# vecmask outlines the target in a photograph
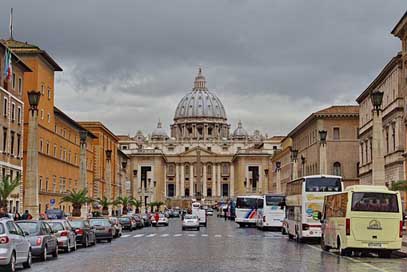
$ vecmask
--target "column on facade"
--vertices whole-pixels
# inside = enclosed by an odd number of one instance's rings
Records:
[[[192,163],[190,165],[190,191],[189,189],[190,193],[190,197],[193,197],[194,195],[194,173],[193,171],[194,167]]]
[[[216,163],[212,164],[212,195],[213,197],[217,195],[217,189],[216,191],[217,186],[216,179],[217,181],[216,170],[216,164],[214,164]]]
[[[221,196],[222,195],[221,188],[221,164],[218,164],[217,167],[217,181],[218,179],[217,190],[218,196]]]
[[[180,196],[180,166],[177,162],[176,164],[176,171],[175,176],[176,174],[175,181],[175,187],[176,191],[175,196],[178,197]]]
[[[394,146],[396,150],[393,151],[395,151],[401,149],[401,146],[400,135],[402,132],[400,130],[400,126],[401,118],[397,117],[394,124],[395,128],[395,138],[394,136],[395,141]],[[392,132],[393,134],[393,129]],[[392,138],[393,140],[393,137]]]
[[[206,140],[208,137],[208,124],[204,124],[203,135],[204,140]]]
[[[235,181],[234,176],[234,167],[233,163],[230,163],[230,187],[229,185],[230,194],[229,192],[230,197],[234,197],[234,185]]]
[[[259,165],[259,174],[258,181],[259,183],[257,187],[258,192],[264,193],[262,192],[264,192],[263,187],[263,179],[265,178],[262,171],[263,170]]]
[[[180,176],[180,194],[183,198],[185,195],[185,180],[184,175],[185,171],[184,164],[181,164],[180,169],[180,173],[181,171]]]
[[[251,192],[250,187],[250,178],[248,168],[248,166],[246,166],[245,173],[246,189],[245,187],[246,192]]]
[[[205,197],[207,196],[207,170],[206,166],[207,167],[206,163],[201,164],[203,165],[203,178],[202,182],[203,182],[202,196]]]
[[[164,200],[167,196],[167,188],[168,184],[167,175],[167,165],[165,165],[164,168]],[[157,187],[159,186],[157,182]],[[161,191],[160,194],[161,196]]]

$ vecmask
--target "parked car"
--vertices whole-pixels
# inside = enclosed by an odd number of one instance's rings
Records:
[[[137,214],[133,214],[132,217],[135,221],[136,225],[136,229],[141,228],[145,227],[144,226],[144,224],[141,217]]]
[[[174,210],[173,213],[173,217],[178,217],[176,218],[180,217],[180,210]]]
[[[182,224],[182,229],[183,231],[187,229],[195,229],[199,231],[200,227],[200,224],[199,219],[197,215],[187,214],[186,216],[185,214]]]
[[[209,216],[213,216],[214,211],[213,210],[212,208],[208,208],[207,211],[207,215]]]
[[[31,245],[31,250],[32,256],[40,257],[41,261],[46,261],[49,254],[52,254],[53,257],[58,257],[58,241],[51,227],[45,221],[37,220],[23,220],[15,222],[25,233],[27,238]]]
[[[47,221],[47,222],[51,227],[54,232],[56,237],[57,237],[59,250],[60,249],[62,249],[67,253],[71,252],[71,250],[75,251],[77,249],[76,236],[76,235],[70,224],[67,220],[49,220],[51,221]]]
[[[109,220],[111,221],[113,229],[113,237],[116,238],[120,237],[122,234],[122,226],[119,221],[117,217],[110,217]]]
[[[15,224],[13,220],[8,218],[0,218],[0,267],[7,271],[15,272],[15,266],[18,264],[22,264],[24,268],[30,268],[32,263],[32,257],[31,246],[30,242],[26,239],[24,231],[19,227]]]
[[[144,227],[150,227],[151,225],[151,220],[150,215],[146,214],[144,214],[143,213],[142,218],[144,222]]]
[[[155,226],[162,225],[167,226],[169,225],[169,221],[167,217],[164,214],[160,213],[159,215],[159,219],[157,223],[154,217],[154,214],[151,218],[152,222],[152,225],[157,225]]]
[[[130,230],[130,231],[136,228],[136,224],[134,219],[132,217],[128,216],[122,216],[118,218],[118,219],[124,230]]]
[[[76,240],[77,244],[81,244],[83,247],[87,247],[90,245],[95,245],[96,243],[96,239],[95,232],[94,228],[92,228],[89,222],[89,220],[81,219],[74,219],[70,221],[70,225],[71,225],[76,235]]]
[[[92,218],[89,220],[91,226],[94,227],[95,231],[96,239],[97,241],[106,240],[107,242],[111,242],[113,238],[113,228],[110,222],[107,218]]]

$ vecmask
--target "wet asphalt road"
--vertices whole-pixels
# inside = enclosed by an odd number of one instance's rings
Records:
[[[180,271],[184,272],[207,271],[325,271],[333,272],[338,271],[379,271],[384,272],[407,271],[407,259],[396,257],[389,259],[382,259],[375,257],[361,258],[339,257],[336,252],[327,253],[321,251],[318,244],[298,244],[277,232],[263,232],[253,228],[239,228],[234,222],[214,217],[209,217],[208,227],[197,231],[182,231],[180,219],[170,219],[170,227],[146,228],[131,232],[125,232],[122,238],[114,240],[111,244],[101,243],[94,247],[79,250],[69,254],[60,254],[59,258],[43,262],[36,261],[31,269],[22,271],[44,272],[48,271],[69,272],[136,271]]]

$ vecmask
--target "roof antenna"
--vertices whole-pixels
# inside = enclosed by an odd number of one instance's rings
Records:
[[[10,23],[9,27],[10,35],[10,40],[13,40],[13,8],[11,8],[10,15]]]

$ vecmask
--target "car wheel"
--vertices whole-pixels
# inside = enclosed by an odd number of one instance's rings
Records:
[[[6,271],[8,271],[15,272],[16,260],[15,253],[13,252],[10,258],[10,262],[8,263],[6,267]]]
[[[55,250],[52,255],[54,258],[58,258],[59,252],[59,250],[58,245],[55,249]]]
[[[112,239],[107,239],[107,242],[110,243],[112,242]]]
[[[197,227],[197,231],[200,231],[200,227]]]
[[[185,231],[185,229],[186,228],[182,227],[182,231]]]
[[[47,251],[47,246],[45,246],[41,256],[40,258],[42,261],[46,261],[47,259],[48,252]]]
[[[23,263],[23,268],[31,268],[32,264],[32,257],[31,248],[28,253],[27,260],[27,261]]]

